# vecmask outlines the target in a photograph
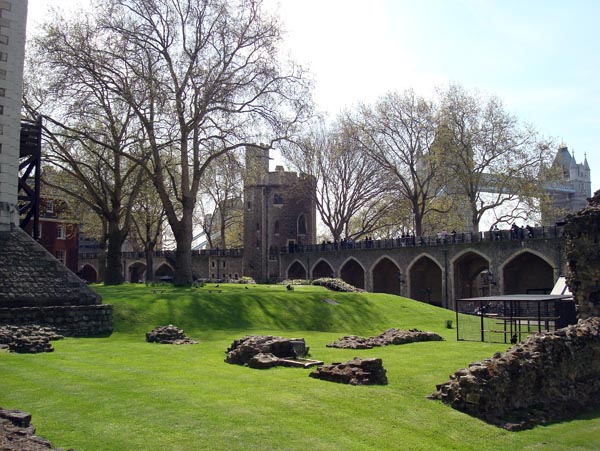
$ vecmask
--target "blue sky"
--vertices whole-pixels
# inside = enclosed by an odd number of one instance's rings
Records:
[[[566,143],[579,163],[586,153],[592,172],[592,192],[600,189],[600,152],[598,142],[600,127],[600,1],[586,0],[555,1],[551,0],[480,0],[267,0],[271,7],[278,8],[286,31],[286,46],[292,58],[310,68],[316,83],[314,97],[319,109],[333,115],[360,102],[368,103],[389,91],[411,88],[426,96],[433,96],[436,88],[458,83],[469,89],[499,96],[508,110],[521,120],[532,124],[543,135]],[[35,21],[41,18],[49,3],[45,0],[29,0],[30,18]],[[87,0],[62,0],[54,4],[66,9]]]

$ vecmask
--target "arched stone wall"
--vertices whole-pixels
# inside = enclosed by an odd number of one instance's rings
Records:
[[[500,271],[502,275],[503,294],[549,294],[555,282],[554,268],[546,259],[534,252],[529,250],[523,250],[515,255],[501,266]]]
[[[155,279],[159,279],[162,277],[173,277],[174,273],[173,269],[170,265],[166,263],[163,263],[156,269],[155,274]]]
[[[489,271],[490,267],[490,259],[484,255],[474,250],[470,249],[456,256],[452,261],[454,280],[455,299],[474,297],[492,294],[493,286],[485,285],[482,278],[484,271]]]
[[[128,281],[131,283],[137,283],[145,281],[146,268],[146,264],[140,261],[130,263],[127,270],[128,276]]]
[[[320,259],[314,266],[312,270],[312,278],[335,277],[335,273],[333,267],[324,259]]]
[[[78,276],[89,283],[97,283],[98,281],[98,273],[96,269],[93,265],[85,263],[82,267],[79,272]]]
[[[301,262],[296,260],[289,267],[287,271],[287,279],[307,279],[307,271],[305,267]]]
[[[348,258],[342,265],[339,273],[341,279],[350,284],[358,288],[363,289],[365,288],[365,270],[359,261],[353,258]]]
[[[401,294],[400,278],[401,272],[399,267],[389,256],[383,256],[372,267],[371,272],[373,284],[372,285],[372,291],[375,292],[387,293],[399,295]]]
[[[409,298],[439,306],[443,306],[443,273],[441,265],[431,256],[426,254],[421,254],[414,259],[409,265],[407,270],[409,287]]]

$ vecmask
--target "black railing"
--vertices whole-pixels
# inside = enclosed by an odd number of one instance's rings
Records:
[[[508,230],[494,230],[476,233],[470,232],[453,233],[419,236],[421,237],[408,236],[391,239],[332,242],[325,242],[320,244],[292,245],[271,250],[269,258],[273,259],[278,254],[326,252],[336,252],[342,250],[357,250],[388,249],[423,246],[435,246],[492,241],[511,241],[553,239],[563,237],[564,226],[545,226],[528,229]],[[243,256],[243,248],[233,248],[231,249],[214,249],[192,250],[192,256],[237,257]],[[153,251],[153,257],[175,258],[175,250]],[[137,258],[141,259],[145,258],[145,252],[123,252],[121,257],[133,259]],[[97,259],[98,253],[83,253],[78,257],[84,260]]]

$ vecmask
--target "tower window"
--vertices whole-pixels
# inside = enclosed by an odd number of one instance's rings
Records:
[[[301,235],[306,235],[306,221],[304,215],[300,215],[298,219],[298,234]]]

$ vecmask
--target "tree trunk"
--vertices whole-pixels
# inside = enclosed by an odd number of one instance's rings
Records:
[[[176,256],[174,280],[174,284],[177,286],[189,286],[193,282],[191,250],[192,244],[192,215],[184,212],[182,220],[178,225],[177,230],[173,230],[176,242]]]
[[[123,233],[119,229],[118,223],[110,222],[109,224],[108,239],[108,246],[106,272],[104,282],[105,285],[118,285],[124,282],[122,259],[122,252],[121,250],[124,239]]]
[[[154,246],[148,246],[145,250],[146,266],[146,274],[145,278],[146,282],[152,282],[154,281],[153,258]]]
[[[156,242],[153,239],[151,231],[151,223],[147,219],[145,227],[146,237],[145,248],[146,270],[146,274],[145,278],[146,282],[154,282],[153,258],[153,254]]]
[[[107,238],[107,234],[104,232],[99,242],[98,247],[98,273],[97,282],[104,282],[106,273],[106,252]],[[106,231],[106,227],[103,227],[103,230]]]

